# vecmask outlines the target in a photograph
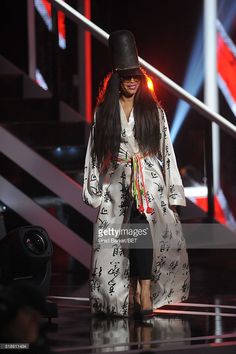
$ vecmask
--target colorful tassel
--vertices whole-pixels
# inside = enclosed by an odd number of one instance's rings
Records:
[[[154,212],[154,209],[149,206],[148,206],[146,210],[146,213],[151,214]]]
[[[146,211],[147,214],[150,214],[154,212],[154,209],[149,206],[149,204],[145,187],[144,178],[142,168],[141,158],[143,158],[148,155],[146,153],[144,156],[139,154],[135,154],[130,160],[119,158],[118,157],[118,162],[130,162],[132,166],[132,194],[135,200],[137,208],[138,209],[140,213],[144,213],[143,199],[143,195],[146,201],[147,206]]]

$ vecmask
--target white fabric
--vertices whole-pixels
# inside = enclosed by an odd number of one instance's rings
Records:
[[[154,209],[154,213],[145,215],[150,226],[153,242],[152,290],[153,304],[155,308],[171,303],[183,301],[188,297],[190,279],[189,275],[188,258],[178,214],[172,211],[169,205],[186,205],[183,187],[170,138],[167,120],[164,111],[160,109],[160,136],[156,135],[160,141],[160,150],[158,156],[153,157],[147,156],[141,160],[149,206]],[[133,130],[134,126],[133,111],[129,122],[127,121],[124,111],[120,104],[121,128],[121,143],[119,153],[119,158],[126,158],[128,162],[120,163],[116,169],[109,168],[102,185],[102,189],[99,189],[99,169],[96,162],[91,157],[91,151],[93,142],[94,126],[92,127],[87,149],[84,173],[83,200],[88,204],[94,207],[100,206],[97,222],[98,229],[106,229],[114,225],[118,228],[128,222],[131,206],[130,200],[131,168],[130,158],[139,151],[137,142],[135,140]],[[129,301],[129,260],[127,250],[118,244],[109,246],[100,242],[99,236],[94,234],[93,252],[91,263],[90,286],[91,313],[103,312],[109,314],[127,316]],[[143,197],[143,203],[146,209],[146,201]]]

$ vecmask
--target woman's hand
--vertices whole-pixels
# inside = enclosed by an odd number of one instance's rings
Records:
[[[176,206],[172,205],[169,206],[172,211],[176,213],[177,213]]]
[[[177,223],[180,222],[180,218],[175,205],[171,205],[169,206],[172,211],[173,211],[175,219]]]

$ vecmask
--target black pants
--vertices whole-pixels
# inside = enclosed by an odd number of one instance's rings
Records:
[[[145,230],[145,234],[138,235],[136,238],[136,242],[130,246],[129,252],[130,268],[130,277],[136,277],[142,280],[147,279],[151,279],[152,266],[153,258],[153,247],[152,238],[150,230],[148,221],[146,219],[145,215],[140,214],[135,205],[135,201],[133,201],[130,219],[130,224],[142,224],[141,230]],[[132,228],[139,229],[138,225],[133,225]]]

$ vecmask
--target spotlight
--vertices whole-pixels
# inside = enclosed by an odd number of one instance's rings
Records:
[[[55,150],[56,153],[61,153],[62,152],[62,148],[61,147],[57,147]]]
[[[33,254],[38,255],[42,254],[46,251],[47,247],[47,241],[45,237],[43,235],[32,230],[31,230],[27,232],[24,237],[24,242],[26,246]]]
[[[154,87],[153,82],[151,78],[147,76],[147,86],[149,90],[153,92],[154,91]]]
[[[13,282],[28,282],[39,287],[46,296],[49,290],[51,272],[51,259],[53,252],[52,243],[45,229],[39,226],[24,226],[16,229],[7,234],[0,242],[0,283],[7,285]]]

